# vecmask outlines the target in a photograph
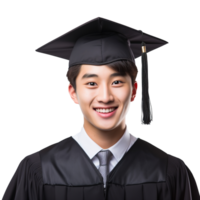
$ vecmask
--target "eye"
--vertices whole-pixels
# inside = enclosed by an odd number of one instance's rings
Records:
[[[124,83],[121,81],[117,81],[119,80],[112,82],[114,83],[115,82],[119,82]]]
[[[97,84],[94,82],[90,82],[85,85],[93,86],[94,85],[90,85],[88,84],[93,83]],[[115,81],[112,83],[116,82],[119,82],[124,83],[121,81],[117,81],[119,80]],[[117,85],[118,85],[118,84],[117,83]]]

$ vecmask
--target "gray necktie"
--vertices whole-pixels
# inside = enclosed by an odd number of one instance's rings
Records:
[[[107,177],[107,175],[109,172],[109,162],[111,158],[112,154],[110,150],[102,150],[97,153],[97,157],[99,158],[100,164],[99,170],[103,178],[104,182],[104,186],[105,186]]]

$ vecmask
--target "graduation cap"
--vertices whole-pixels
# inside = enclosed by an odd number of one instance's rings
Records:
[[[137,30],[104,18],[98,17],[77,27],[46,44],[35,51],[44,53],[69,60],[69,68],[79,64],[83,64],[102,65],[110,63],[119,60],[124,60],[124,59],[132,61],[135,63],[135,59],[141,56],[142,60],[142,124],[150,124],[153,118],[152,114],[152,110],[150,101],[148,89],[148,70],[147,53],[168,43],[163,40],[145,33],[140,30]]]

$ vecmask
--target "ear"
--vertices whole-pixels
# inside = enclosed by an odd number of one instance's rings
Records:
[[[136,95],[137,87],[138,86],[136,80],[134,83],[133,91],[132,89],[131,101],[134,101]]]
[[[68,91],[71,97],[74,102],[74,103],[79,104],[77,97],[77,95],[74,88],[71,84],[69,84],[68,89]]]
[[[140,85],[139,81],[135,81],[134,86],[138,94],[139,91],[139,87]]]

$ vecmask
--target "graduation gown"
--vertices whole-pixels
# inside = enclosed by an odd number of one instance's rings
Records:
[[[61,141],[25,157],[20,163],[5,192],[2,200],[200,200],[199,192],[194,178],[190,170],[181,159],[168,154],[144,140],[138,138],[134,145],[127,151],[119,162],[107,176],[106,190],[104,192],[103,178],[96,167],[85,152],[76,141],[71,136]]]

